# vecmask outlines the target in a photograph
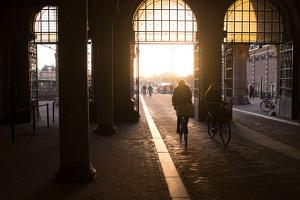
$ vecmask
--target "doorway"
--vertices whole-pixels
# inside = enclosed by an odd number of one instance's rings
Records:
[[[292,58],[291,52],[285,55],[282,54],[284,27],[284,21],[279,9],[268,0],[236,0],[229,8],[226,13],[224,20],[224,29],[227,34],[223,46],[223,78],[224,92],[225,96],[230,97],[233,103],[235,108],[266,115],[270,115],[272,113],[264,113],[260,108],[260,102],[266,98],[271,99],[275,106],[274,112],[277,116],[292,119],[292,111],[282,110],[292,105],[291,94],[289,100],[287,100],[287,92],[280,89],[286,75],[284,70],[281,70],[284,63],[282,57],[287,55]],[[292,87],[288,87],[289,91],[292,90]],[[291,62],[287,62],[290,68]],[[286,61],[292,59],[283,59]]]
[[[143,88],[152,88],[154,96],[171,95],[173,90],[179,79],[184,79],[194,94],[198,94],[199,86],[199,61],[198,54],[199,50],[196,36],[197,30],[197,22],[194,14],[188,4],[182,0],[145,0],[137,9],[133,18],[134,40],[131,45],[131,97],[134,104],[135,111],[139,113],[139,94],[143,92]],[[146,89],[145,96],[150,96],[149,90]],[[198,97],[195,95],[193,100]]]
[[[59,100],[59,78],[57,57],[58,33],[58,15],[59,9],[55,6],[45,6],[35,15],[32,27],[33,39],[29,43],[28,47],[29,55],[29,69],[30,95],[31,104],[35,106],[36,116],[40,117],[41,113],[46,111],[44,105],[48,103],[51,108],[53,116],[58,117],[58,110]],[[94,96],[92,86],[92,40],[89,38],[87,45],[87,58],[89,97],[89,102],[94,101]]]

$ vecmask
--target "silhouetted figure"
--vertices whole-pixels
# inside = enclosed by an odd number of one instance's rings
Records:
[[[142,93],[145,97],[147,90],[147,89],[146,85],[143,85],[142,89]]]
[[[184,80],[180,80],[178,83],[177,87],[175,87],[172,98],[172,105],[173,105],[175,110],[176,110],[176,106],[181,105],[185,105],[191,103],[192,103],[192,94],[190,88],[186,85]],[[177,116],[177,133],[179,133],[180,124],[180,120],[181,116]],[[189,119],[189,117],[188,116],[184,116],[186,124],[187,126]]]
[[[219,105],[222,101],[222,97],[220,91],[217,86],[216,83],[212,82],[205,93],[205,99],[207,106],[207,110],[215,117],[218,110]]]
[[[152,96],[153,91],[153,87],[150,85],[149,84],[148,89],[149,96]]]
[[[173,89],[174,91],[173,85],[171,83],[169,90],[170,88],[170,93],[172,96],[173,92]]]
[[[249,100],[252,100],[254,97],[254,86],[251,84],[249,84],[248,91],[249,96]]]

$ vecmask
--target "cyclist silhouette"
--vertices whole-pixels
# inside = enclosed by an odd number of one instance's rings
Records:
[[[215,82],[214,82],[210,84],[210,85],[205,93],[205,99],[207,106],[207,110],[215,117],[218,110],[218,104],[222,102],[222,97],[220,91]]]
[[[186,84],[184,80],[180,80],[178,83],[177,87],[174,90],[172,98],[172,105],[173,105],[175,110],[176,110],[176,106],[181,105],[185,105],[189,103],[192,103],[192,94],[190,89]],[[187,125],[189,120],[189,116],[181,116],[177,116],[177,133],[179,133],[180,123],[180,121],[181,117],[184,117],[185,121],[185,125]],[[186,132],[188,131],[186,127]]]

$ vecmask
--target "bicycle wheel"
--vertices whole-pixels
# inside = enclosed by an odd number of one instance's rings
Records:
[[[182,137],[184,133],[184,125],[183,127],[184,123],[183,125],[184,119],[182,116],[180,119],[180,123],[179,134],[180,142],[182,139]]]
[[[188,135],[186,131],[184,134],[184,137],[185,145],[187,145]]]
[[[211,115],[212,114],[208,114],[207,121],[208,134],[210,138],[214,138],[216,133],[216,131],[214,129],[213,119]]]
[[[269,112],[271,109],[271,103],[268,101],[262,101],[260,104],[260,109],[264,112]]]
[[[231,128],[229,122],[225,121],[225,122],[220,123],[220,135],[221,139],[224,144],[225,145],[226,145],[230,142],[231,136]]]

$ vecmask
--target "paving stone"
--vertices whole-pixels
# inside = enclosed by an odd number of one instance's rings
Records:
[[[159,199],[170,199],[169,192],[165,181],[162,174],[162,170],[158,161],[158,157],[143,113],[141,113],[141,119],[139,124],[117,124],[117,134],[107,137],[91,134],[91,159],[92,163],[97,170],[98,175],[93,181],[84,184],[78,183],[71,183],[67,184],[54,181],[53,177],[59,166],[58,131],[58,124],[51,124],[50,129],[45,129],[42,121],[37,123],[37,135],[33,137],[30,131],[30,125],[18,125],[16,129],[16,143],[12,145],[10,142],[9,127],[0,127],[0,146],[0,188],[1,199],[10,200],[17,200],[24,199],[32,200],[39,199],[90,200],[96,199],[107,200],[129,200],[144,199],[148,200]],[[94,127],[91,126],[91,133]]]
[[[234,112],[232,128],[232,142],[226,147],[222,144],[218,134],[215,140],[209,138],[207,132],[206,124],[190,119],[189,126],[188,145],[186,149],[184,144],[179,141],[179,137],[176,133],[176,120],[175,113],[171,105],[171,99],[169,95],[153,95],[151,99],[146,97],[145,100],[147,105],[152,112],[152,116],[169,150],[181,177],[190,195],[191,199],[200,199],[241,200],[248,199],[255,200],[276,199],[280,200],[284,199],[295,200],[299,198],[300,194],[300,162],[292,157],[281,153],[282,145],[291,146],[298,154],[300,150],[299,127],[295,127],[290,125],[284,125],[267,120]],[[261,144],[249,139],[253,131],[257,134],[265,134],[261,139]],[[279,145],[268,148],[268,144],[275,144],[271,141],[277,141]],[[258,129],[260,124],[267,132],[262,132]],[[258,126],[254,126],[255,122]]]
[[[279,123],[237,112],[233,112],[232,139],[229,145],[225,147],[218,136],[213,140],[208,137],[206,124],[191,119],[189,123],[189,135],[187,148],[179,139],[176,129],[176,116],[171,103],[171,96],[154,94],[150,100],[146,95],[145,99],[157,127],[162,136],[183,182],[191,199],[200,200],[284,200],[298,200],[300,195],[300,161],[281,152],[289,150],[293,154],[298,155],[300,148],[300,140],[299,127]],[[45,128],[45,117],[37,124],[37,134],[33,137],[30,124],[18,125],[16,129],[16,142],[13,146],[10,142],[10,130],[8,126],[0,127],[0,188],[1,197],[6,200],[65,199],[63,200],[100,199],[109,200],[120,199],[133,200],[137,199],[150,200],[171,199],[154,144],[144,115],[141,110],[141,121],[137,124],[117,124],[117,134],[107,137],[91,134],[91,159],[98,172],[96,179],[89,183],[62,183],[54,181],[53,177],[59,166],[58,129],[58,112],[56,112],[56,124],[51,124],[50,129]],[[258,139],[259,133],[263,136]]]

